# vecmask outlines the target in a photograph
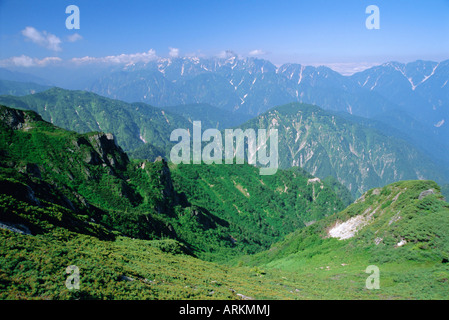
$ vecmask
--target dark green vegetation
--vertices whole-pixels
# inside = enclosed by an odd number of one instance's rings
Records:
[[[325,183],[313,179],[313,177],[300,169],[285,170],[271,176],[261,176],[257,168],[245,165],[179,165],[171,168],[175,188],[186,195],[189,200],[193,205],[210,210],[214,215],[229,223],[229,237],[236,247],[242,247],[249,253],[255,253],[259,247],[266,248],[277,239],[312,222],[339,211],[344,207],[341,201]],[[197,236],[193,227],[184,237]]]
[[[319,219],[343,209],[343,204],[326,184],[308,181],[313,177],[299,170],[286,171],[274,176],[260,176],[257,168],[248,165],[220,166],[204,166],[182,165],[169,169],[166,162],[160,158],[154,162],[130,160],[110,134],[96,133],[79,134],[61,129],[41,119],[39,115],[31,111],[23,111],[2,107],[0,117],[2,129],[1,134],[1,160],[2,194],[9,203],[2,206],[7,209],[2,221],[9,222],[20,221],[31,230],[45,231],[45,227],[40,225],[43,220],[53,221],[52,211],[70,212],[67,217],[74,217],[65,222],[65,214],[56,213],[62,220],[62,225],[72,231],[95,235],[94,230],[101,230],[101,237],[112,238],[113,230],[130,237],[145,239],[161,239],[169,237],[180,241],[195,254],[208,259],[223,259],[239,253],[253,253],[267,248],[282,236],[303,226],[309,221]],[[21,200],[30,206],[25,213],[15,208],[13,199]],[[34,218],[29,212],[45,210],[49,211],[44,214],[45,219]],[[265,201],[272,202],[271,206],[262,206]],[[28,205],[21,203],[20,207]]]
[[[403,140],[389,136],[373,128],[363,126],[352,120],[350,115],[343,117],[312,105],[294,103],[274,108],[245,123],[241,128],[273,128],[278,129],[279,137],[279,152],[280,168],[287,168],[295,165],[303,168],[312,174],[323,179],[329,176],[336,178],[349,189],[355,198],[371,188],[381,186],[400,180],[422,179],[424,178],[443,182],[447,181],[446,172],[442,171],[428,156]]]
[[[291,292],[295,285],[294,279],[287,279],[280,273],[261,277],[249,267],[234,268],[203,261],[184,254],[166,252],[164,248],[171,244],[165,240],[162,245],[154,241],[141,240],[119,237],[114,241],[101,241],[96,238],[57,229],[46,235],[26,236],[0,229],[1,248],[0,255],[0,299],[106,299],[110,300],[153,299],[163,300],[172,299],[241,299],[242,295],[259,299],[294,299],[300,295]],[[68,290],[64,284],[68,276],[65,271],[68,265],[76,265],[80,272],[80,290]]]

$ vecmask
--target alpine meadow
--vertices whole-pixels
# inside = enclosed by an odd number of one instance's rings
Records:
[[[5,0],[0,3],[0,267],[0,300],[155,300],[184,301],[165,311],[169,316],[279,315],[284,311],[273,307],[270,301],[313,300],[449,300],[449,74],[449,6],[446,0],[433,0],[429,2],[376,0],[371,4],[354,1],[225,1],[144,1],[104,3],[82,0],[71,3],[56,1]],[[206,304],[205,300],[231,301],[224,305]]]

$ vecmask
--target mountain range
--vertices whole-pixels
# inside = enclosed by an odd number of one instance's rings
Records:
[[[20,97],[16,96],[2,96],[1,100],[4,105],[25,109],[30,109],[39,113],[44,119],[61,127],[81,133],[85,133],[93,131],[99,131],[112,133],[116,136],[119,143],[126,151],[132,151],[151,141],[152,145],[167,152],[170,142],[170,134],[174,129],[190,126],[189,122],[183,117],[171,112],[162,110],[143,103],[136,103],[132,104],[103,97],[90,92],[65,90],[57,87],[46,91]]]
[[[449,125],[449,86],[447,82],[449,75],[449,60],[438,62],[420,60],[408,63],[388,62],[348,76],[343,75],[325,66],[314,67],[291,63],[276,66],[267,60],[255,58],[240,58],[230,50],[225,57],[202,58],[198,57],[160,58],[148,62],[106,67],[95,66],[79,68],[72,82],[67,77],[61,78],[56,76],[68,73],[72,74],[73,68],[55,67],[41,68],[34,71],[37,75],[25,77],[23,73],[16,74],[7,70],[0,74],[0,79],[10,80],[25,79],[29,81],[47,76],[53,79],[39,82],[47,85],[51,83],[65,88],[91,91],[106,97],[122,100],[129,103],[142,102],[158,107],[163,107],[198,104],[208,105],[225,110],[241,123],[274,107],[293,102],[299,102],[317,105],[326,110],[340,112],[374,120],[378,124],[385,125],[396,130],[411,144],[421,149],[442,165],[449,168]]]
[[[112,71],[96,81],[90,86],[84,88],[106,96],[131,102],[142,101],[159,107],[177,104],[200,103],[208,103],[221,108],[254,115],[259,114],[275,106],[295,101],[316,104],[325,109],[337,111],[346,111],[352,114],[368,117],[372,117],[392,109],[399,109],[414,116],[429,118],[424,120],[439,128],[444,124],[437,125],[447,117],[448,90],[445,84],[449,70],[449,60],[438,63],[430,61],[418,61],[405,64],[396,62],[386,63],[349,76],[344,76],[325,66],[314,67],[288,63],[276,68],[270,61],[254,58],[239,59],[237,55],[229,53],[227,58],[189,58],[161,59],[143,64],[126,65],[123,69]]]
[[[0,96],[0,103],[17,108],[33,110],[42,115],[43,119],[61,127],[78,132],[104,131],[114,134],[119,144],[133,157],[153,161],[160,155],[169,161],[170,150],[174,143],[170,141],[170,133],[177,128],[192,129],[192,121],[203,120],[205,130],[209,126],[223,130],[229,126],[244,129],[265,129],[276,128],[279,132],[279,164],[281,168],[299,167],[322,179],[333,177],[349,189],[354,198],[371,188],[382,186],[402,179],[431,179],[443,184],[449,181],[447,169],[423,150],[414,146],[408,138],[396,130],[377,121],[346,114],[327,111],[316,106],[298,103],[294,103],[276,107],[244,123],[240,123],[241,119],[233,117],[228,111],[201,104],[175,106],[160,109],[144,103],[128,103],[103,97],[93,93],[53,88],[44,92],[23,96]]]
[[[403,181],[367,191],[346,209],[335,184],[320,180],[300,168],[280,169],[275,176],[260,176],[257,169],[249,165],[173,165],[160,158],[153,162],[129,158],[111,134],[92,132],[82,134],[56,127],[33,111],[0,106],[0,262],[0,299],[180,299],[354,299],[447,299],[448,265],[447,245],[449,206],[440,193],[440,188],[434,181]],[[69,265],[80,267],[81,285],[79,290],[69,290],[62,271]],[[367,290],[364,269],[374,263],[381,271],[380,290]],[[312,113],[320,111],[317,107],[308,106]]]
[[[0,295],[0,299],[384,299],[448,299],[448,236],[449,200],[448,62],[417,61],[405,64],[392,61],[346,77],[328,68],[286,64],[278,67],[266,60],[251,58],[241,59],[230,51],[225,58],[170,58],[135,64],[80,68],[67,78],[59,67],[43,67],[32,75],[0,69]],[[193,130],[193,121],[201,121],[204,129],[278,129],[279,167],[275,175],[259,175],[260,164],[173,164],[168,154],[175,143],[169,139],[174,129]],[[63,271],[70,265],[81,268],[81,290],[67,289]],[[368,288],[368,269],[380,269],[380,290]]]
[[[279,164],[281,168],[300,167],[314,175],[323,179],[329,176],[333,176],[350,190],[354,197],[358,197],[366,191],[377,186],[383,186],[401,180],[429,179],[444,183],[448,180],[447,171],[437,165],[431,157],[400,138],[386,134],[374,128],[366,126],[359,122],[359,118],[348,115],[343,117],[340,113],[333,113],[312,105],[293,103],[274,108],[245,123],[241,127],[245,129],[250,128],[277,129],[279,138]]]
[[[160,157],[154,162],[130,159],[117,142],[113,135],[97,132],[81,134],[59,128],[44,120],[33,111],[25,111],[1,107],[0,117],[2,128],[1,180],[2,194],[25,202],[37,209],[70,211],[75,216],[69,215],[66,220],[55,222],[51,216],[49,222],[61,224],[74,231],[90,234],[97,230],[113,238],[113,234],[103,229],[114,229],[125,235],[145,239],[170,237],[182,242],[198,255],[210,254],[210,250],[231,251],[255,252],[268,247],[274,240],[312,221],[334,213],[345,206],[328,183],[314,181],[314,177],[299,168],[289,170],[272,177],[260,177],[257,169],[250,165],[228,166],[194,166],[188,165],[170,166]],[[7,210],[2,218],[3,223],[24,224],[33,234],[41,232],[44,227],[33,224],[33,219],[21,214],[12,214]],[[79,219],[98,223],[90,226],[82,224]],[[262,204],[269,200],[271,204],[267,207]]]

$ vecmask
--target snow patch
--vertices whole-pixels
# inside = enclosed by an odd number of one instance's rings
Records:
[[[372,217],[376,212],[378,208],[372,211],[370,206],[365,212],[359,215],[352,217],[345,222],[341,222],[337,221],[333,227],[329,229],[328,234],[330,237],[337,238],[340,240],[348,239],[354,237],[357,232],[361,229],[368,224]]]
[[[370,78],[370,76],[368,76],[362,86],[364,87],[366,85]]]
[[[299,77],[298,82],[298,86],[301,82],[303,77],[303,71],[305,67],[301,65]]]
[[[415,90],[416,87],[423,83],[427,80],[432,76],[434,75],[436,69],[438,68],[439,64],[437,64],[433,69],[430,75],[424,77],[422,81],[411,89]]]
[[[376,80],[374,84],[370,89],[371,92],[377,85],[379,78],[380,80],[380,75]]]
[[[343,240],[348,239],[354,237],[358,230],[359,230],[368,223],[367,218],[363,215],[360,215],[353,217],[346,221],[342,223],[337,222],[335,226],[328,232],[329,236]]]

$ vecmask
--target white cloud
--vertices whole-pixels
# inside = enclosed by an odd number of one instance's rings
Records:
[[[75,58],[71,59],[72,62],[79,63],[99,63],[122,64],[131,64],[139,62],[143,62],[146,63],[157,59],[158,57],[156,54],[155,50],[151,49],[149,51],[141,53],[127,54],[122,54],[113,56],[99,57],[91,57],[87,56],[80,58]]]
[[[221,51],[221,52],[217,54],[217,57],[221,59],[228,59],[234,57],[238,57],[238,55],[234,52],[231,50],[224,50],[226,51]]]
[[[175,58],[179,57],[179,49],[177,48],[171,48],[170,46],[169,51],[169,56],[173,58]]]
[[[5,67],[9,66],[24,67],[42,66],[46,66],[53,63],[61,62],[62,60],[61,58],[57,57],[46,57],[42,59],[32,58],[28,56],[22,55],[20,56],[12,57],[8,59],[0,60],[0,66],[4,66]]]
[[[22,55],[18,57],[14,57],[10,58],[10,61],[13,65],[18,66],[29,67],[34,65],[35,64],[32,58],[28,56]]]
[[[77,33],[74,34],[67,37],[67,39],[68,42],[75,42],[79,40],[82,40],[83,38],[82,36]]]
[[[314,65],[324,65],[341,74],[347,76],[351,75],[355,73],[363,71],[372,67],[375,66],[379,65],[381,63],[365,62],[345,62],[343,63],[333,63],[311,64]]]
[[[36,29],[32,27],[29,26],[22,30],[22,35],[26,38],[39,45],[53,51],[61,51],[61,49],[60,45],[62,41],[56,36],[45,31],[40,32]]]
[[[267,53],[265,52],[264,51],[259,49],[256,49],[251,51],[247,54],[250,56],[257,56],[264,55]]]
[[[40,59],[36,59],[33,61],[37,64],[35,65],[44,66],[51,64],[57,63],[62,61],[62,59],[58,57],[45,57],[45,58],[38,60]]]

